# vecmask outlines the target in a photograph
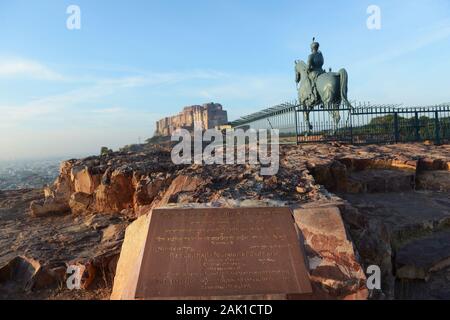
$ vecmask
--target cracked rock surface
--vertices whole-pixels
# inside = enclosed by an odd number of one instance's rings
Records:
[[[364,269],[371,264],[380,265],[383,271],[383,291],[373,296],[382,298],[405,297],[416,297],[417,287],[435,297],[446,297],[446,288],[437,290],[436,283],[443,281],[448,284],[448,268],[445,262],[450,253],[439,239],[446,239],[450,178],[450,147],[415,144],[353,146],[331,143],[297,146],[282,146],[280,152],[280,170],[276,176],[261,176],[260,165],[173,165],[168,148],[148,145],[136,150],[63,162],[57,179],[53,185],[41,190],[0,191],[0,298],[79,299],[109,299],[113,280],[126,229],[128,225],[154,208],[162,206],[254,206],[258,204],[288,206],[303,209],[296,214],[297,224],[305,236],[312,279],[322,298],[339,299],[356,299],[367,298],[367,292],[364,288]],[[68,292],[65,288],[66,270],[69,265],[79,266],[83,274],[82,285],[86,290]],[[430,255],[427,261],[413,260],[425,248]],[[427,204],[428,210],[419,210],[415,203]],[[332,247],[342,249],[330,254]]]

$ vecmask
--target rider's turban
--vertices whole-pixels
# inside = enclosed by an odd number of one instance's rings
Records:
[[[314,38],[313,37],[313,42],[311,44],[311,49],[318,50],[320,46],[320,44],[314,40],[316,39]]]

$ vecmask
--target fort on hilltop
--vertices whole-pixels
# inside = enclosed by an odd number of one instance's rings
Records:
[[[176,130],[182,128],[192,131],[194,128],[194,123],[201,123],[202,127],[204,130],[221,126],[228,123],[227,111],[224,110],[221,104],[211,102],[206,104],[189,106],[185,107],[182,112],[174,116],[166,117],[156,122],[156,129],[155,136],[169,136]]]

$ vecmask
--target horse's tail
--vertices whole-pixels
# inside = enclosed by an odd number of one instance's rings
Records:
[[[353,107],[348,100],[347,96],[348,88],[348,74],[346,70],[345,69],[341,69],[339,70],[340,80],[340,91],[342,100],[346,106],[350,108],[351,109],[353,109]]]

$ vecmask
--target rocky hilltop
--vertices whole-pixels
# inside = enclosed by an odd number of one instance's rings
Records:
[[[259,165],[220,165],[209,166],[187,165],[176,166],[171,163],[170,149],[161,146],[149,145],[136,151],[110,153],[100,156],[62,162],[57,181],[43,190],[0,191],[0,229],[5,230],[0,237],[0,297],[51,298],[109,298],[125,231],[129,224],[146,216],[152,208],[172,206],[244,207],[257,206],[288,206],[303,211],[297,224],[303,233],[316,298],[349,299],[413,297],[420,293],[426,297],[449,297],[450,289],[449,273],[450,249],[443,245],[450,233],[450,147],[421,144],[406,144],[387,146],[352,146],[336,144],[281,146],[279,173],[275,176],[261,176]],[[66,271],[68,265],[78,265],[83,267],[83,288],[88,290],[70,291],[65,289]],[[367,291],[365,270],[372,264],[380,265],[383,275],[383,290]],[[417,204],[411,208],[412,200]]]

